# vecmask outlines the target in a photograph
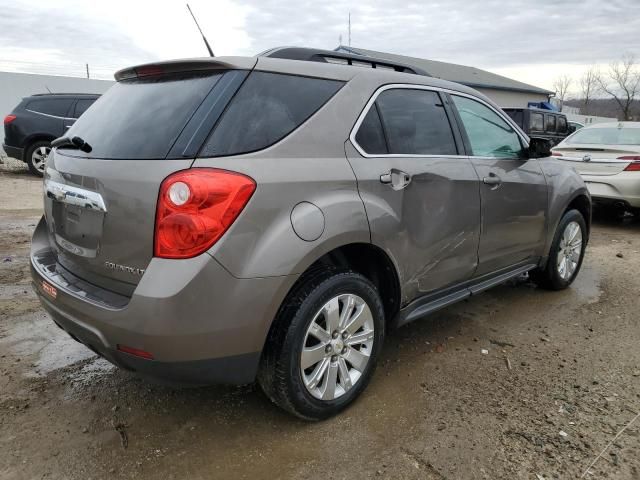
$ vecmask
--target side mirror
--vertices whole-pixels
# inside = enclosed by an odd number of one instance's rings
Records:
[[[537,138],[533,137],[535,138],[530,138],[528,153],[529,158],[543,158],[551,156],[551,150],[552,146],[550,141],[542,138]]]

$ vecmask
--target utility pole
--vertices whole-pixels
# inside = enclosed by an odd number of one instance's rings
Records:
[[[88,80],[90,77],[89,71],[89,67],[88,63],[84,65],[86,65],[86,74]]]
[[[351,14],[349,11],[348,20],[348,46],[351,47]]]

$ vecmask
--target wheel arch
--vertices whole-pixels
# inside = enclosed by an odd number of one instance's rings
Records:
[[[55,136],[47,133],[35,133],[27,137],[24,142],[23,153],[23,161],[28,161],[27,154],[29,150],[33,144],[39,141],[47,141],[51,142],[56,138]]]

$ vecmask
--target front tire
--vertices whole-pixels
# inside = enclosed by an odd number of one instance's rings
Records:
[[[544,268],[535,270],[530,273],[531,279],[540,287],[552,290],[563,290],[573,283],[579,272],[583,261],[587,240],[587,231],[585,219],[578,210],[569,210],[563,216],[558,225],[551,248],[547,263]]]
[[[26,162],[30,172],[36,176],[43,177],[46,163],[46,159],[51,151],[51,142],[43,140],[35,142],[28,148],[25,156]]]
[[[378,356],[382,346],[385,332],[384,309],[377,289],[368,279],[354,272],[321,271],[306,277],[284,302],[268,338],[257,379],[265,393],[275,404],[297,416],[309,420],[321,420],[337,414],[353,402],[366,387],[373,374]]]

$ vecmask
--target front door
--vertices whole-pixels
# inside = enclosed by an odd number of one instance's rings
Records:
[[[404,303],[423,294],[470,278],[476,269],[480,224],[479,180],[470,160],[462,154],[461,137],[452,126],[453,118],[449,118],[440,93],[415,86],[386,88],[373,100],[347,146],[347,156],[358,180],[358,188],[368,216],[373,243],[384,248],[395,263],[400,275]]]
[[[476,276],[491,272],[520,263],[540,255],[540,246],[544,244],[546,228],[547,196],[547,183],[537,159],[527,159],[524,150],[524,145],[516,131],[503,117],[486,104],[465,96],[451,95],[464,131],[471,160],[479,176],[482,208],[482,230],[478,255],[479,265]]]

